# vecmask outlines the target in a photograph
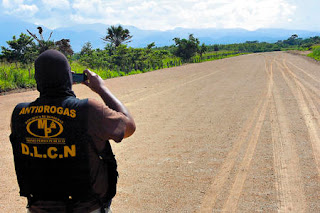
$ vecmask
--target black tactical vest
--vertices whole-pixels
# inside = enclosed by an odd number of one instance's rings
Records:
[[[16,106],[12,116],[12,132],[10,139],[13,148],[15,167],[21,196],[42,200],[62,200],[72,198],[78,200],[86,199],[91,192],[90,174],[88,152],[89,141],[91,138],[87,133],[87,117],[88,113],[87,104],[87,100],[80,100],[72,96],[50,100],[38,98],[35,102],[29,103],[23,103]]]

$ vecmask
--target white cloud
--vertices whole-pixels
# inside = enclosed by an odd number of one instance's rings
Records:
[[[24,0],[3,0],[2,3],[3,7],[6,8],[11,8],[15,6],[13,5],[19,5],[23,4]]]
[[[72,6],[76,13],[71,17],[75,22],[82,23],[88,23],[99,22],[109,24],[114,24],[119,23],[127,25],[133,25],[145,29],[171,29],[176,27],[197,28],[217,27],[226,28],[232,28],[237,27],[252,30],[265,27],[269,27],[279,21],[284,21],[290,19],[296,8],[285,0],[214,0],[210,1],[204,0],[195,0],[173,1],[164,0],[152,1],[146,1],[120,0],[113,2],[98,0],[86,1],[88,0],[75,0]]]
[[[33,0],[3,0],[2,5],[7,13],[18,15],[18,13],[29,13],[28,17],[33,16],[32,20],[42,24],[50,28],[82,23],[84,24],[93,23],[115,24],[132,25],[144,29],[168,30],[176,27],[195,28],[207,28],[211,27],[226,28],[244,28],[250,30],[254,30],[258,28],[274,27],[281,23],[287,23],[294,18],[293,15],[296,9],[291,0],[188,0],[119,0],[115,1],[107,0],[75,0],[71,1],[67,0],[43,0],[39,1]],[[38,7],[34,4],[37,3]]]
[[[234,2],[233,4],[228,4],[221,7],[212,12],[217,12],[217,16],[228,16],[229,18],[222,19],[219,23],[222,27],[230,28],[239,27],[244,28],[250,30],[254,30],[258,28],[264,28],[273,26],[275,23],[286,20],[294,14],[296,7],[290,4],[283,0],[264,0],[259,2],[252,0],[242,0]]]
[[[34,4],[26,4],[25,5],[24,0],[3,0],[2,3],[2,5],[5,10],[4,12],[11,15],[15,15],[19,17],[31,17],[39,10],[37,6]]]
[[[42,5],[43,3],[44,7],[49,9],[54,8],[64,10],[68,10],[70,8],[70,4],[68,0],[42,0]]]
[[[116,8],[117,4],[103,0],[93,0],[89,1],[85,0],[74,0],[72,6],[72,8],[76,10],[78,14],[83,14],[84,17],[87,16],[91,17],[89,16],[99,17],[102,19],[112,13],[118,12],[120,8]]]

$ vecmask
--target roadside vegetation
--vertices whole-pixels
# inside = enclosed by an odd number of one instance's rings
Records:
[[[312,52],[308,54],[308,56],[318,61],[320,61],[320,45],[316,45],[312,47],[313,52],[312,50]]]
[[[69,39],[63,39],[55,42],[51,40],[52,31],[48,38],[44,38],[42,32],[42,28],[38,26],[38,32],[34,33],[27,31],[29,35],[21,33],[19,37],[13,36],[12,41],[7,41],[8,47],[1,47],[0,62],[0,93],[19,88],[31,88],[35,87],[34,72],[33,62],[39,54],[48,49],[56,49],[64,53],[69,60],[73,71],[79,73],[88,68],[99,74],[104,79],[147,72],[154,70],[179,66],[185,63],[197,63],[241,55],[250,53],[289,50],[314,50],[309,56],[320,60],[320,46],[314,47],[315,44],[320,44],[320,37],[316,36],[311,38],[305,39],[298,38],[298,35],[293,35],[286,40],[270,43],[254,41],[248,41],[244,43],[236,44],[220,44],[210,45],[200,44],[199,40],[191,33],[188,38],[173,38],[174,45],[162,47],[156,47],[154,42],[149,44],[143,48],[133,48],[126,45],[133,39],[128,30],[119,25],[108,28],[106,35],[101,42],[106,42],[105,49],[93,49],[90,42],[85,43],[80,52],[76,53],[72,50]]]

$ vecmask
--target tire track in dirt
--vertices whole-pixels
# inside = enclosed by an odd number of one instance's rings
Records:
[[[320,89],[317,88],[312,85],[308,82],[303,79],[294,73],[287,65],[287,61],[285,60],[283,60],[284,69],[292,76],[292,78],[296,84],[301,90],[302,92],[305,96],[308,102],[310,102],[311,108],[310,108],[314,113],[315,114],[318,121],[319,126],[320,124],[320,120],[319,113],[314,103],[310,97],[311,96],[318,101],[320,100],[319,98],[320,96]],[[310,89],[306,89],[307,86]],[[314,96],[317,95],[318,95],[318,97]],[[320,81],[318,81],[319,82],[320,84]],[[307,91],[309,90],[310,92]],[[311,99],[311,103],[310,101]]]
[[[317,109],[317,108],[312,100],[311,96],[314,98],[316,98],[313,94],[307,91],[305,87],[300,78],[291,70],[290,70],[288,66],[285,66],[285,68],[292,77],[297,85],[299,86],[307,101],[310,107],[309,108],[313,113],[313,115],[316,119],[319,126],[317,127],[320,127],[320,115],[318,110]],[[317,92],[320,93],[320,90],[317,89]],[[308,83],[307,85],[313,86]],[[319,100],[318,98],[317,100]]]
[[[311,93],[308,94],[313,97],[313,99],[317,101],[319,104],[320,102],[320,89],[317,88],[302,78],[298,76],[291,71],[288,66],[287,67],[287,68],[278,62],[277,63],[278,65],[282,67],[282,68],[286,70],[287,69],[289,69],[291,72],[290,73],[295,79],[296,80],[301,84],[305,86],[304,89],[306,86]]]
[[[148,87],[150,88],[144,87],[146,88],[138,88],[131,91],[128,91],[128,93],[124,95],[120,96],[119,95],[119,99],[127,99],[128,97],[137,96],[141,96],[141,94],[145,95],[149,93],[153,94],[150,90],[158,89],[160,89],[156,87],[160,85],[158,84],[162,84],[161,80],[160,82],[155,83],[152,88]],[[182,83],[185,83],[191,80],[191,81],[200,76],[207,73],[206,71],[199,72],[195,73],[188,73],[180,79],[178,80],[183,81],[185,81]],[[169,80],[173,81],[174,79],[173,77],[172,79],[166,80],[166,83],[170,82],[169,81]],[[147,72],[146,74],[148,74]]]
[[[273,83],[273,79],[272,62],[270,66],[270,71],[266,70],[267,74],[269,78],[268,81],[268,85],[267,94],[259,116],[250,139],[248,145],[245,155],[242,160],[241,164],[228,198],[224,206],[222,211],[229,212],[235,212],[244,183],[246,179],[247,175],[258,141],[260,134],[267,112],[272,92]],[[267,69],[267,64],[266,67]]]
[[[281,134],[280,127],[276,110],[274,96],[273,96],[271,104],[270,114],[271,126],[271,132],[273,148],[274,168],[275,168],[276,184],[277,195],[279,203],[279,212],[285,212],[289,211],[293,209],[293,203],[290,190],[291,188],[289,181],[289,177],[286,162],[283,158],[282,154],[285,150]]]
[[[201,206],[200,208],[200,212],[211,212],[214,207],[217,197],[222,191],[225,183],[228,177],[230,172],[234,166],[236,158],[239,153],[240,149],[245,142],[245,140],[249,134],[251,129],[254,124],[254,122],[262,106],[264,97],[262,98],[256,106],[254,110],[253,111],[252,115],[246,122],[243,129],[241,130],[241,134],[237,137],[239,142],[235,144],[230,152],[229,152],[224,164],[222,165],[220,170],[213,183],[212,183],[210,188],[206,193]]]
[[[214,208],[218,195],[223,191],[223,187],[229,176],[231,171],[234,166],[237,157],[240,151],[241,147],[245,144],[246,140],[252,129],[255,129],[251,136],[251,139],[248,146],[246,156],[245,156],[242,164],[242,168],[247,167],[248,162],[245,161],[250,161],[249,166],[252,158],[251,153],[255,151],[255,146],[251,144],[255,141],[259,135],[267,110],[268,100],[271,93],[271,87],[272,83],[269,80],[268,87],[268,91],[265,97],[263,95],[259,102],[254,109],[251,117],[248,118],[238,138],[239,143],[235,143],[232,149],[228,154],[226,159],[214,181],[209,189],[206,193],[201,205],[199,212],[212,212]],[[242,182],[246,172],[245,170],[241,171],[240,169],[241,174],[238,179],[237,185]],[[267,70],[267,63],[265,59],[265,67]],[[230,195],[234,198],[238,196]],[[229,211],[228,208],[223,210]],[[235,200],[232,198],[232,202]],[[238,191],[235,193],[238,194]],[[258,120],[256,120],[258,116]]]
[[[301,178],[301,171],[299,167],[299,158],[296,152],[295,142],[294,141],[290,134],[289,123],[286,117],[284,116],[286,113],[285,107],[277,87],[278,86],[274,85],[272,94],[270,114],[271,126],[271,133],[273,148],[273,152],[274,164],[276,179],[276,185],[277,195],[279,204],[279,212],[303,212],[306,206],[305,202],[305,198]]]
[[[292,63],[293,62],[287,62],[296,68],[309,77],[313,80],[317,82],[318,83],[320,83],[320,80],[319,80],[314,76],[307,72],[303,69]]]
[[[147,95],[135,100],[128,103],[124,103],[128,106],[130,106],[137,103],[149,98],[156,96],[161,95],[165,93],[169,92],[173,90],[176,90],[186,85],[203,79],[219,73],[220,72],[224,71],[222,70],[217,70],[217,71],[210,73],[206,75],[203,75],[197,78],[195,78],[191,80],[189,80],[178,85],[173,86],[166,89],[162,90],[158,92],[153,93],[149,95]]]
[[[308,130],[309,136],[313,151],[314,158],[318,172],[318,175],[320,175],[320,146],[319,129],[319,125],[317,121],[319,121],[319,117],[316,116],[319,115],[319,114],[314,104],[305,88],[297,79],[294,74],[288,67],[284,58],[282,62],[286,72],[292,76],[293,82],[290,82],[289,78],[286,75],[283,70],[281,70],[284,78],[293,94],[298,102],[299,108],[303,117]],[[309,109],[307,101],[311,105]],[[307,100],[306,102],[305,97]]]

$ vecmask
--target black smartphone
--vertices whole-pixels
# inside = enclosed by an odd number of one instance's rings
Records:
[[[72,73],[73,82],[76,83],[78,83],[83,82],[87,80],[87,75],[86,75],[83,73],[79,74],[75,73]]]

